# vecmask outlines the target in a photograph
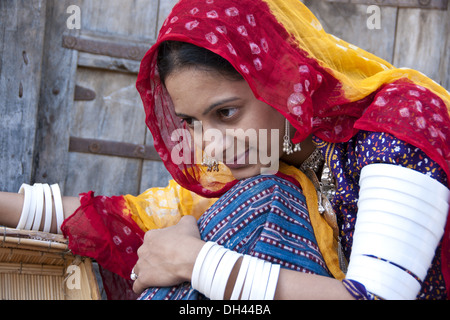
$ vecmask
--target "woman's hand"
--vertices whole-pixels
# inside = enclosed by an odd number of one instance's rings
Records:
[[[196,220],[193,216],[183,216],[177,225],[162,229],[152,230],[148,231],[145,235],[143,244],[138,250],[138,260],[133,272],[138,276],[133,286],[133,290],[138,294],[150,287],[163,287],[176,285],[190,280],[195,260],[204,243],[200,238]]]

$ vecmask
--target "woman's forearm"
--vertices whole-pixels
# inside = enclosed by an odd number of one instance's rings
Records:
[[[304,273],[282,268],[279,277],[274,299],[277,300],[352,300],[354,299],[343,285],[341,281],[335,279],[317,275]],[[225,293],[225,299],[230,299],[240,267],[242,258],[241,260],[237,262],[230,276]]]
[[[308,274],[286,269],[281,269],[275,297],[276,300],[352,300],[354,299],[343,285],[341,281],[335,279],[313,274]]]
[[[17,193],[0,192],[0,225],[7,226],[5,227],[15,228],[18,224],[21,215],[24,202],[24,195]],[[80,205],[80,200],[76,197],[63,197],[63,206],[64,218],[66,218],[73,214]],[[53,202],[52,217],[52,221],[51,232],[56,234],[57,230],[56,212]],[[40,230],[43,230],[44,219],[42,219]]]
[[[24,200],[24,196],[22,194],[14,193],[0,192],[0,225],[10,227],[14,227],[18,224],[22,210]]]

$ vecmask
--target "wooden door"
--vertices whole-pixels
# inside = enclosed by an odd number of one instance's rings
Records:
[[[46,1],[25,1],[4,0],[0,2],[0,190],[17,192],[22,182],[29,182],[32,178],[34,145],[37,123],[36,121],[42,74],[42,54],[44,46],[44,37],[46,5]]]
[[[47,12],[46,47],[50,49],[43,62],[45,70],[40,99],[34,173],[34,180],[57,182],[64,187],[64,195],[74,195],[91,190],[103,195],[138,194],[151,186],[166,186],[170,177],[152,148],[152,140],[144,121],[144,111],[135,85],[140,59],[154,41],[159,27],[175,1],[155,0],[124,1],[120,0],[89,0],[65,1],[56,0],[47,2]],[[73,11],[66,12],[70,5],[80,8],[81,29],[68,29],[67,22]]]

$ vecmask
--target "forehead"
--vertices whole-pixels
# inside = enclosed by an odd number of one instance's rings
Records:
[[[166,87],[175,107],[175,111],[178,113],[191,114],[196,111],[200,111],[219,101],[225,100],[231,97],[237,97],[242,99],[246,99],[254,95],[248,85],[244,80],[237,81],[228,79],[217,72],[204,70],[193,68],[186,68],[173,73],[166,78]]]

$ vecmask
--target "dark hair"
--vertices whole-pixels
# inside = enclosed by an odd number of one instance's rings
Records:
[[[157,60],[157,64],[160,77],[163,84],[167,78],[172,72],[188,67],[192,67],[206,70],[207,71],[215,71],[224,76],[232,80],[243,80],[242,75],[225,59],[209,50],[189,43],[176,41],[165,41],[160,45]]]

